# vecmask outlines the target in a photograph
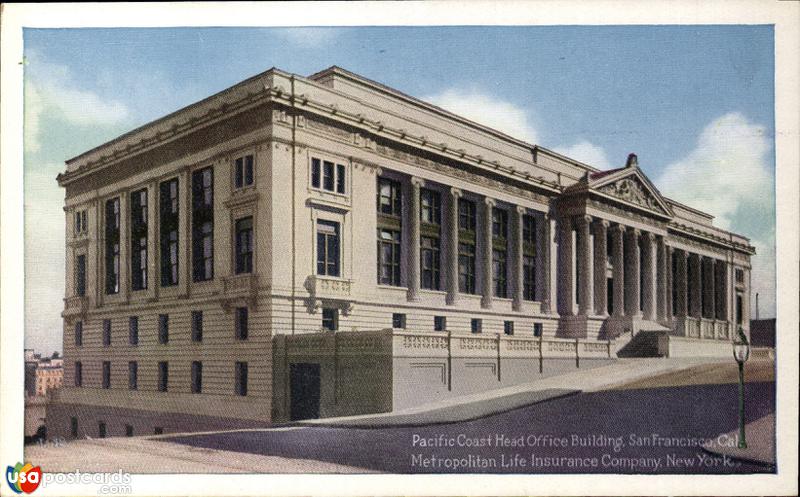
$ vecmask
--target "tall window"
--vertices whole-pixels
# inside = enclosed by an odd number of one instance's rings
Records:
[[[147,289],[148,242],[148,219],[147,215],[148,209],[148,197],[146,188],[131,193],[130,198],[131,211],[130,215],[131,223],[131,284],[133,290]]]
[[[77,321],[74,328],[75,334],[75,346],[80,347],[83,343],[83,321]]]
[[[160,237],[161,283],[162,287],[177,285],[178,281],[179,217],[178,178],[160,183]]]
[[[475,278],[476,268],[476,206],[474,202],[462,198],[458,200],[459,220],[458,248],[459,256],[458,262],[459,272],[459,293],[474,294],[476,290]]]
[[[168,343],[169,339],[169,316],[166,314],[159,314],[159,343],[164,344]]]
[[[523,299],[530,301],[536,300],[536,217],[529,215],[523,215],[522,220],[523,227],[522,236],[523,260]]]
[[[346,174],[346,167],[341,164],[336,164],[333,162],[316,158],[312,158],[311,165],[311,184],[313,188],[320,189],[341,194],[345,194]]]
[[[76,257],[76,266],[75,270],[76,284],[76,294],[79,296],[85,296],[86,290],[86,255],[82,254]]]
[[[338,331],[338,310],[334,308],[322,308],[322,329],[330,331]]]
[[[492,208],[492,268],[494,287],[494,295],[501,298],[505,298],[508,296],[507,273],[508,268],[507,259],[508,219],[508,212],[502,209]]]
[[[169,375],[168,362],[164,361],[158,362],[158,390],[165,393],[168,389],[168,377]]]
[[[103,346],[111,346],[111,319],[103,319]]]
[[[77,235],[84,234],[88,232],[87,213],[86,209],[81,211],[75,211],[75,234]]]
[[[201,342],[203,335],[203,311],[192,311],[191,316],[191,329],[192,341],[197,342]]]
[[[105,206],[105,272],[106,274],[105,283],[106,294],[115,294],[119,292],[120,278],[120,199],[117,197],[112,199],[107,200]]]
[[[236,221],[235,230],[236,228],[236,274],[251,273],[253,269],[253,217],[246,217]]]
[[[401,282],[401,236],[402,224],[401,220],[402,206],[401,196],[402,190],[399,182],[387,178],[379,177],[377,183],[377,276],[378,284],[400,286]]]
[[[248,376],[248,366],[247,362],[235,362],[235,386],[236,394],[240,396],[247,396]]]
[[[78,361],[77,360],[74,364],[74,378],[75,386],[78,387],[82,387],[82,362]]]
[[[396,329],[406,329],[406,314],[400,313],[393,313],[392,318],[392,327]]]
[[[481,333],[482,331],[482,319],[476,318],[472,318],[471,321],[471,333]]]
[[[446,317],[444,316],[434,316],[434,331],[446,331]]]
[[[420,204],[421,230],[422,236],[420,240],[420,264],[421,286],[427,289],[440,290],[440,237],[441,215],[441,200],[438,192],[427,189],[420,189]]]
[[[71,417],[71,436],[75,439],[78,435],[78,421],[77,417]]]
[[[202,362],[198,361],[193,361],[191,371],[191,392],[195,394],[202,393]]]
[[[237,307],[235,317],[235,334],[237,339],[242,340],[246,340],[248,337],[248,322],[249,318],[248,313],[248,307]]]
[[[192,182],[192,203],[193,207],[192,218],[193,244],[193,281],[205,281],[213,278],[213,228],[214,224],[213,203],[213,170],[209,167],[193,173]]]
[[[138,363],[135,361],[129,361],[128,365],[129,387],[130,390],[138,390]]]
[[[514,322],[512,321],[504,321],[504,334],[507,335],[514,335]]]
[[[340,276],[340,238],[339,223],[322,220],[317,220],[317,275]]]
[[[253,185],[254,181],[254,159],[253,155],[247,155],[235,159],[234,164],[235,175],[234,184],[237,189]]]
[[[110,361],[104,361],[102,364],[102,389],[109,389],[111,382],[110,376],[111,370],[111,365]]]
[[[137,316],[129,316],[129,345],[138,345],[139,335],[139,321]]]

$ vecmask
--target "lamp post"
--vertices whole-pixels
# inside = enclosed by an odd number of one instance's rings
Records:
[[[748,360],[750,352],[750,344],[741,326],[738,328],[738,335],[733,344],[733,355],[738,365],[739,381],[739,427],[738,448],[743,449],[747,448],[745,436],[744,397],[744,363]]]

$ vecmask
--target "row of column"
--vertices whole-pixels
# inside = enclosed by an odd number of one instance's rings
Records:
[[[554,286],[551,264],[552,240],[551,230],[554,223],[547,214],[537,211],[530,212],[523,206],[515,206],[510,211],[509,236],[507,248],[508,288],[515,310],[520,310],[523,305],[524,278],[523,271],[523,216],[528,213],[536,218],[536,245],[535,258],[536,276],[535,280],[536,298],[541,304],[541,313],[551,313],[551,290]],[[442,223],[447,234],[442,252],[444,261],[442,265],[448,304],[453,305],[459,300],[459,201],[464,195],[461,189],[451,187],[446,210],[446,221]],[[476,242],[476,272],[481,270],[481,303],[484,308],[491,308],[494,300],[492,215],[497,201],[485,196],[476,213],[482,221],[477,223]],[[421,288],[420,242],[421,238],[420,203],[420,190],[425,184],[424,180],[413,176],[409,182],[411,186],[409,202],[409,245],[407,262],[408,270],[408,300],[418,302]],[[477,264],[479,258],[482,264]]]
[[[730,266],[724,261],[668,247],[663,236],[584,215],[576,218],[561,219],[559,233],[558,271],[559,275],[558,312],[563,316],[609,316],[609,299],[613,302],[612,316],[619,318],[624,316],[667,323],[673,316],[673,287],[675,292],[675,315],[729,320],[730,298]],[[611,295],[608,295],[607,271],[611,267]],[[610,261],[607,246],[610,237],[611,248]],[[676,267],[673,275],[673,258],[676,258]]]

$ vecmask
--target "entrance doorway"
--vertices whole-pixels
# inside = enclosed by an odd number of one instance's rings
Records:
[[[613,278],[607,278],[607,286],[606,290],[607,304],[607,311],[609,315],[613,315],[614,311],[614,305]]]
[[[319,418],[320,396],[320,365],[316,363],[298,363],[290,365],[290,420],[314,419]]]

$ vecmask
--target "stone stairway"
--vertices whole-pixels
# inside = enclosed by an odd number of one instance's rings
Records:
[[[617,357],[625,358],[644,357],[669,357],[669,335],[667,331],[663,330],[642,330],[617,348]]]

